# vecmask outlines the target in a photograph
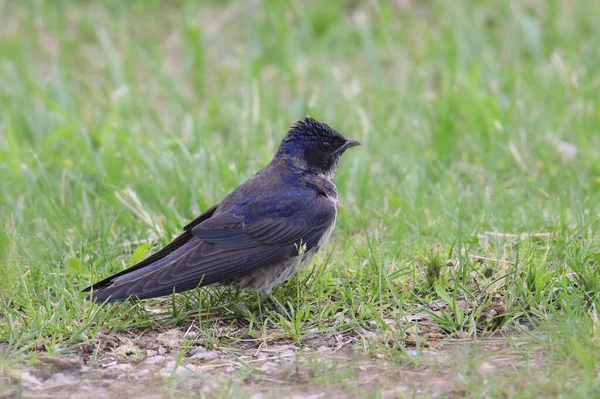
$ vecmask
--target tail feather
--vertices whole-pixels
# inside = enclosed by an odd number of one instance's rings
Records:
[[[192,228],[212,216],[218,206],[213,206],[200,215],[189,224],[184,227],[184,232],[163,248],[142,261],[128,268],[82,290],[82,292],[89,292],[86,298],[89,300],[105,301],[109,302],[122,301],[130,297],[136,297],[140,299],[149,298],[150,296],[139,296],[128,294],[128,292],[135,292],[130,289],[137,284],[145,277],[156,272],[163,267],[185,255],[189,251],[199,242],[193,237]],[[160,295],[166,295],[171,292],[168,291]],[[152,296],[161,296],[157,294]]]
[[[106,282],[101,282],[87,289],[90,293],[87,297],[88,300],[95,300],[99,302],[109,302],[122,301],[130,297],[140,299],[144,299],[142,293],[134,294],[129,294],[136,292],[135,288],[142,280],[144,281],[157,271],[182,257],[198,244],[198,240],[191,240],[173,251],[164,257],[139,269],[135,269],[131,268],[129,272],[109,277]],[[155,294],[151,296],[167,295],[171,293],[171,289],[167,287],[164,293],[159,295]]]

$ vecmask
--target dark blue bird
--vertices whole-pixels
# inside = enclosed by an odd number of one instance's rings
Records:
[[[163,248],[136,265],[84,289],[90,291],[89,298],[101,301],[121,301],[129,298],[144,299],[167,295],[213,284],[230,285],[245,289],[254,289],[263,294],[269,293],[274,287],[285,282],[325,244],[334,228],[337,212],[337,190],[333,179],[340,159],[346,149],[359,145],[358,141],[346,138],[327,125],[310,118],[305,118],[292,126],[282,141],[272,161],[263,169],[228,195],[223,201],[207,210],[185,227],[183,233]]]

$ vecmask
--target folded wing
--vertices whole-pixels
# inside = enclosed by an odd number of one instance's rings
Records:
[[[156,258],[164,249],[142,262],[89,288],[94,290],[91,295],[99,301],[117,301],[131,297],[142,299],[165,295],[219,282],[261,266],[268,265],[298,254],[299,248],[304,245],[307,251],[315,246],[334,220],[335,210],[322,208],[318,210],[313,209],[296,214],[304,216],[280,218],[262,218],[252,219],[230,212],[214,214],[187,226],[187,230],[166,247],[172,249]],[[154,257],[153,261],[147,262]]]

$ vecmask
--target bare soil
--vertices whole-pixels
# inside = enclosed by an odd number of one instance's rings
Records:
[[[411,329],[406,333],[405,348],[389,346],[390,354],[369,351],[369,339],[380,344],[386,340],[385,334],[363,334],[356,332],[345,334],[316,335],[308,338],[301,345],[270,336],[258,339],[246,337],[227,347],[209,347],[193,324],[164,330],[154,328],[126,331],[115,335],[101,333],[69,355],[52,357],[40,354],[32,363],[0,371],[0,398],[22,397],[43,398],[102,398],[107,397],[152,398],[196,396],[218,397],[247,396],[256,399],[265,397],[326,398],[373,395],[377,397],[460,397],[464,395],[462,378],[465,374],[474,373],[483,379],[500,371],[531,367],[542,360],[542,353],[529,351],[526,356],[520,351],[518,345],[501,336],[479,340],[442,339],[438,331],[431,331],[430,346],[418,350],[411,346]]]

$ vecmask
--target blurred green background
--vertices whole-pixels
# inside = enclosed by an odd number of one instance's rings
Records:
[[[35,338],[51,335],[59,342],[85,329],[88,306],[76,292],[98,278],[122,269],[145,239],[164,243],[199,212],[214,204],[268,162],[290,124],[309,114],[364,144],[344,157],[337,176],[341,209],[329,267],[343,281],[352,282],[364,267],[371,237],[378,237],[381,266],[400,292],[421,296],[425,275],[420,258],[436,248],[457,248],[492,258],[510,259],[516,265],[511,274],[530,282],[512,291],[508,284],[508,313],[514,316],[556,300],[557,292],[569,292],[584,303],[598,293],[598,202],[600,191],[600,2],[582,0],[458,1],[237,1],[215,2],[177,1],[14,1],[0,1],[0,288],[7,326],[3,339],[16,344],[19,333]],[[523,253],[511,246],[482,244],[477,237],[489,231],[512,233],[548,233],[553,241],[528,243]],[[570,279],[571,274],[586,276],[587,288]],[[501,280],[507,271],[493,268]]]

